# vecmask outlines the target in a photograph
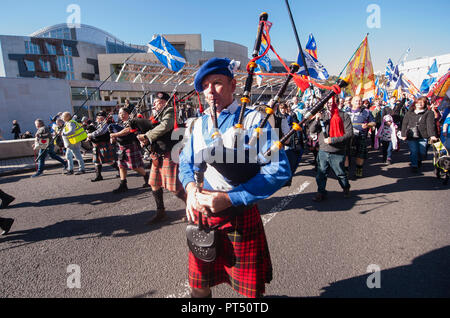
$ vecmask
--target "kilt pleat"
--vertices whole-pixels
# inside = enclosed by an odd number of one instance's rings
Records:
[[[182,185],[178,178],[178,164],[172,161],[170,154],[169,152],[162,157],[159,158],[153,155],[152,156],[152,163],[150,173],[149,182],[150,186],[155,187],[162,187],[168,190],[173,192],[177,192],[184,189]]]
[[[96,164],[103,164],[112,163],[116,161],[117,159],[117,155],[114,146],[109,142],[97,142],[99,143],[94,143],[93,152],[93,163]]]
[[[119,151],[125,153],[125,158],[120,158],[123,156],[119,156],[119,167],[121,168],[132,169],[136,169],[142,167],[144,167],[144,164],[140,146],[139,145],[135,143],[130,143],[132,144],[123,145],[119,145]]]
[[[211,287],[222,283],[226,283],[239,293],[250,298],[261,297],[265,292],[265,284],[272,280],[272,265],[266,237],[260,214],[257,206],[254,204],[251,208],[245,209],[243,215],[233,217],[230,222],[219,228],[221,242],[216,260],[209,264],[198,259],[189,251],[189,283],[192,288],[200,288]],[[210,226],[220,223],[222,218],[211,218]]]

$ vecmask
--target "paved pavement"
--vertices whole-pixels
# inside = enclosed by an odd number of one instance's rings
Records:
[[[24,172],[37,171],[37,164],[33,155],[29,157],[25,157],[17,158],[10,159],[0,160],[0,177],[5,176],[23,173]],[[57,161],[47,156],[45,163],[47,169],[51,169],[57,167],[61,167],[61,164]],[[84,162],[88,162],[92,160],[92,155],[88,153],[83,155]],[[75,165],[77,164],[74,158]]]
[[[269,198],[259,203],[273,264],[273,281],[265,288],[268,297],[450,297],[450,215],[448,207],[449,189],[434,177],[430,158],[425,162],[423,174],[412,174],[409,169],[407,152],[403,143],[401,152],[394,153],[394,165],[388,166],[381,163],[379,153],[372,150],[364,178],[351,181],[351,198],[345,200],[336,179],[330,177],[327,187],[329,194],[328,199],[321,203],[311,202],[316,190],[315,173],[310,163],[311,155],[305,155],[290,187],[284,187]],[[29,172],[0,177],[0,189],[17,197],[10,208],[1,212],[1,217],[11,217],[16,220],[9,235],[0,237],[0,297],[92,297],[181,298],[190,297],[187,282],[187,252],[183,203],[170,193],[164,193],[169,217],[165,222],[151,226],[145,224],[155,214],[155,206],[150,190],[141,188],[144,179],[133,172],[128,177],[129,192],[118,196],[110,192],[119,185],[114,170],[106,166],[103,182],[91,183],[92,173],[76,176],[62,176],[59,168],[49,169],[40,178],[32,179]],[[214,297],[231,298],[242,297],[224,284],[213,288]],[[78,266],[81,275],[80,288],[69,288],[74,267]],[[93,171],[92,163],[87,163],[88,173]]]

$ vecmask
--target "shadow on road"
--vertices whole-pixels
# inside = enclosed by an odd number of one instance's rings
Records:
[[[154,215],[155,211],[144,211],[139,213],[128,215],[120,215],[84,220],[68,220],[60,222],[44,227],[20,231],[13,231],[7,236],[0,238],[0,243],[4,242],[19,243],[32,243],[63,238],[76,237],[77,240],[106,237],[127,237],[142,234],[159,229],[172,224],[180,223],[182,218],[185,214],[185,210],[167,211],[168,218],[160,223],[149,225],[147,223]],[[24,244],[22,244],[10,247],[3,250],[19,247]]]
[[[148,189],[138,188],[130,189],[125,193],[121,194],[113,194],[112,191],[101,193],[86,194],[73,196],[65,196],[56,198],[46,199],[42,200],[38,202],[23,202],[13,205],[8,208],[12,209],[17,208],[56,206],[78,204],[89,204],[94,206],[107,203],[114,203],[119,201],[124,198],[139,195],[149,191]]]
[[[450,246],[446,246],[417,257],[413,260],[412,264],[379,271],[379,276],[380,288],[367,288],[367,281],[374,283],[376,281],[374,272],[333,283],[323,288],[320,297],[341,298],[427,298],[445,298],[450,297]]]

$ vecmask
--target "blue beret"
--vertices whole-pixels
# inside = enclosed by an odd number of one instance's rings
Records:
[[[215,74],[219,74],[227,76],[234,79],[233,70],[233,65],[230,66],[231,60],[224,58],[212,58],[202,65],[198,71],[195,77],[194,84],[195,89],[199,92],[203,92],[202,82],[204,78],[208,75]]]

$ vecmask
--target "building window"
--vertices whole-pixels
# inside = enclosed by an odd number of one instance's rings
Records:
[[[42,71],[46,72],[50,72],[51,68],[50,62],[48,61],[40,60],[40,66],[41,64]]]
[[[30,41],[25,41],[25,48],[26,54],[41,54],[40,51],[40,47],[36,44],[35,44]]]
[[[65,56],[73,56],[73,51],[72,47],[64,45],[63,44],[62,48]]]
[[[34,72],[35,70],[35,66],[34,61],[26,60],[24,60],[28,71],[30,71]]]
[[[53,45],[46,43],[46,47],[49,55],[56,55],[56,47]]]
[[[62,56],[58,56],[57,61],[58,70],[62,72],[66,71],[67,72],[74,72],[73,62],[73,58],[72,57]]]

